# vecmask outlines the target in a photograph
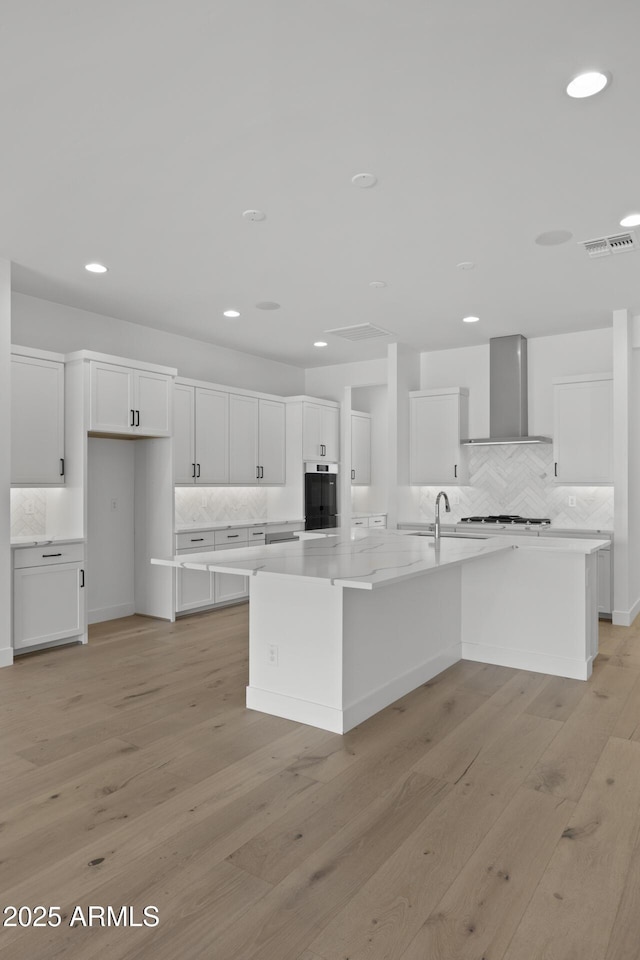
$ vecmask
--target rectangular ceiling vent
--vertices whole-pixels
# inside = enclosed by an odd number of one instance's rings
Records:
[[[602,257],[638,249],[638,242],[635,234],[632,230],[624,233],[595,239],[581,242],[590,258],[595,258]]]
[[[327,330],[324,332],[351,341],[360,341],[374,339],[393,335],[390,332],[369,323],[355,325]]]

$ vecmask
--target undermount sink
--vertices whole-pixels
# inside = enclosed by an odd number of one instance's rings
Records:
[[[471,539],[488,539],[488,535],[476,534],[461,534],[454,532],[445,532],[440,534],[440,538]],[[409,533],[410,536],[427,537],[433,539],[435,535],[431,532],[418,531]]]

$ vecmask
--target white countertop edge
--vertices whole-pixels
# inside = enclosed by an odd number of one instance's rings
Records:
[[[212,531],[219,530],[257,527],[275,525],[300,525],[304,526],[305,521],[304,518],[294,520],[264,519],[250,519],[233,521],[205,522],[194,521],[193,523],[176,525],[174,531],[175,534]]]
[[[11,549],[17,549],[50,545],[57,544],[64,544],[85,543],[87,538],[54,537],[50,538],[35,536],[31,538],[16,537],[11,539],[10,543]]]

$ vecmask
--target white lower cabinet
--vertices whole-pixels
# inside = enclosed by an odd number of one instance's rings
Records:
[[[231,574],[182,569],[177,571],[176,594],[176,612],[180,613],[245,599],[249,593],[248,577]],[[265,543],[265,528],[261,526],[253,528],[234,528],[223,530],[177,534],[176,549],[179,556],[214,550],[218,551],[263,544]]]
[[[177,573],[176,592],[176,611],[180,612],[210,606],[215,603],[214,576],[208,572],[204,571],[179,569]],[[214,539],[213,532],[196,532],[192,534],[178,534],[176,546],[178,556],[186,556],[213,548]]]
[[[82,641],[85,631],[85,589],[84,548],[82,544],[71,547],[30,548],[15,551],[13,580],[13,639],[15,652],[56,641],[76,638]]]
[[[214,573],[216,602],[220,603],[243,599],[248,597],[249,591],[248,577],[232,574]],[[216,552],[233,549],[240,546],[244,547],[249,545],[246,541],[233,544],[219,545],[216,546]]]

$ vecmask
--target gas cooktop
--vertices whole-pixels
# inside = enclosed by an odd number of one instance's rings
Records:
[[[517,515],[488,515],[486,516],[476,516],[461,518],[461,522],[466,523],[494,523],[499,524],[528,525],[550,525],[551,522],[549,518],[530,518]]]

